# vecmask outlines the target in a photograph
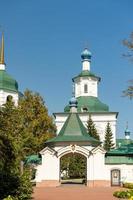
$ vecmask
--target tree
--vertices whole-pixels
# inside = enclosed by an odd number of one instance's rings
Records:
[[[127,57],[132,60],[130,61],[133,61],[133,31],[130,35],[129,39],[124,39],[123,41],[124,47],[125,45],[128,49],[128,53],[127,53],[123,55]]]
[[[0,153],[1,157],[0,162],[0,195],[1,199],[2,199],[10,195],[11,195],[12,199],[22,200],[26,200],[30,199],[31,195],[32,188],[29,177],[27,175],[24,182],[23,180],[23,176],[20,171],[20,162],[22,158],[22,143],[23,143],[20,130],[19,128],[20,122],[20,117],[19,113],[17,109],[14,105],[11,99],[0,109]],[[24,194],[24,198],[20,198],[23,197],[23,188],[25,188]],[[24,169],[24,173],[25,175],[25,171]]]
[[[23,97],[19,102],[18,107],[15,107],[13,102],[11,98],[9,98],[6,104],[0,108],[0,168],[0,195],[2,199],[10,195],[14,198],[14,197],[18,200],[26,200],[30,199],[32,191],[32,187],[30,181],[30,170],[25,167],[22,175],[21,170],[20,164],[22,160],[24,160],[25,156],[34,153],[38,153],[43,147],[45,142],[48,138],[53,137],[55,129],[52,118],[48,114],[47,109],[42,98],[39,94],[26,90]]]
[[[33,93],[32,91],[26,90],[24,93],[23,99],[22,97],[19,102],[18,108],[21,118],[21,125],[22,133],[24,141],[24,151],[26,155],[28,155],[34,153],[38,153],[44,146],[44,142],[55,135],[55,125],[54,125],[52,117],[51,118],[48,114],[48,111],[42,98],[38,93]]]
[[[87,125],[87,131],[90,136],[98,140],[100,140],[99,134],[98,134],[96,129],[95,126],[94,122],[92,120],[91,115],[89,115],[89,119],[88,119],[87,123],[86,127]]]
[[[65,170],[65,175],[63,177],[64,179],[79,178],[85,178],[86,176],[86,158],[82,155],[73,153],[65,155],[61,159],[61,172],[62,174]]]
[[[124,39],[123,41],[124,47],[125,45],[128,49],[128,53],[124,54],[124,56],[128,57],[132,62],[133,60],[133,31],[130,35],[129,39]],[[131,80],[129,81],[129,85],[123,92],[123,96],[125,97],[129,97],[131,100],[133,97],[133,80]]]
[[[108,122],[106,127],[105,134],[105,138],[103,146],[106,151],[108,151],[113,148],[114,148],[113,138],[112,129],[111,131],[110,123]]]

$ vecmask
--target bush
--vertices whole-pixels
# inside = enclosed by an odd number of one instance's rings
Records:
[[[131,189],[133,189],[133,183],[123,183],[123,187]]]
[[[132,197],[133,197],[133,190],[128,190],[124,191],[117,191],[113,193],[113,196],[118,197],[116,198],[128,199]]]
[[[18,198],[18,200],[29,200],[31,199],[32,191],[31,175],[29,170],[27,170],[29,169],[25,170],[23,174],[21,175],[20,180],[20,184],[18,188],[18,191],[16,195]]]
[[[17,200],[19,199],[12,196],[9,195],[9,196],[3,199],[4,200]]]

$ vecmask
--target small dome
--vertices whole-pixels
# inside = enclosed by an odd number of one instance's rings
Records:
[[[130,135],[130,132],[128,128],[126,128],[125,133],[125,135]]]
[[[81,57],[83,60],[88,59],[86,60],[90,60],[92,55],[90,51],[89,52],[87,48],[86,47],[82,53],[81,52]]]
[[[74,97],[72,97],[69,102],[69,106],[72,107],[77,107],[77,103],[78,103],[76,98]]]

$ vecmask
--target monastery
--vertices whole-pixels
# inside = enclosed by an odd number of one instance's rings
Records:
[[[101,78],[91,71],[91,60],[92,56],[90,52],[86,47],[81,54],[82,71],[78,75],[72,78],[73,86],[73,94],[68,105],[66,105],[63,112],[54,113],[55,122],[57,129],[57,136],[49,140],[45,144],[45,148],[40,151],[41,161],[36,167],[36,175],[35,179],[37,186],[59,186],[61,183],[61,176],[60,163],[62,157],[68,154],[76,154],[81,155],[86,159],[85,185],[89,187],[104,186],[120,186],[124,182],[133,182],[133,143],[130,137],[130,132],[127,127],[125,131],[125,139],[118,139],[116,135],[116,129],[118,112],[110,111],[109,106],[102,102],[101,101],[98,96],[98,85],[100,84]],[[21,94],[18,89],[18,82],[7,73],[4,58],[4,35],[2,37],[0,52],[0,107],[4,104],[11,95],[16,107]],[[105,151],[102,145],[105,139],[105,130],[108,122],[109,122],[113,136],[114,149],[112,149],[108,152]],[[94,138],[89,136],[86,129],[86,124],[90,114],[100,138],[100,142]]]

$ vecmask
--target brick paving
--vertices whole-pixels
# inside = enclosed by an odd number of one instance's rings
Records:
[[[118,200],[117,198],[113,197],[113,192],[117,190],[120,190],[120,188],[113,187],[97,188],[90,188],[83,186],[62,186],[58,187],[53,187],[45,188],[47,187],[34,188],[33,199],[34,200]]]

